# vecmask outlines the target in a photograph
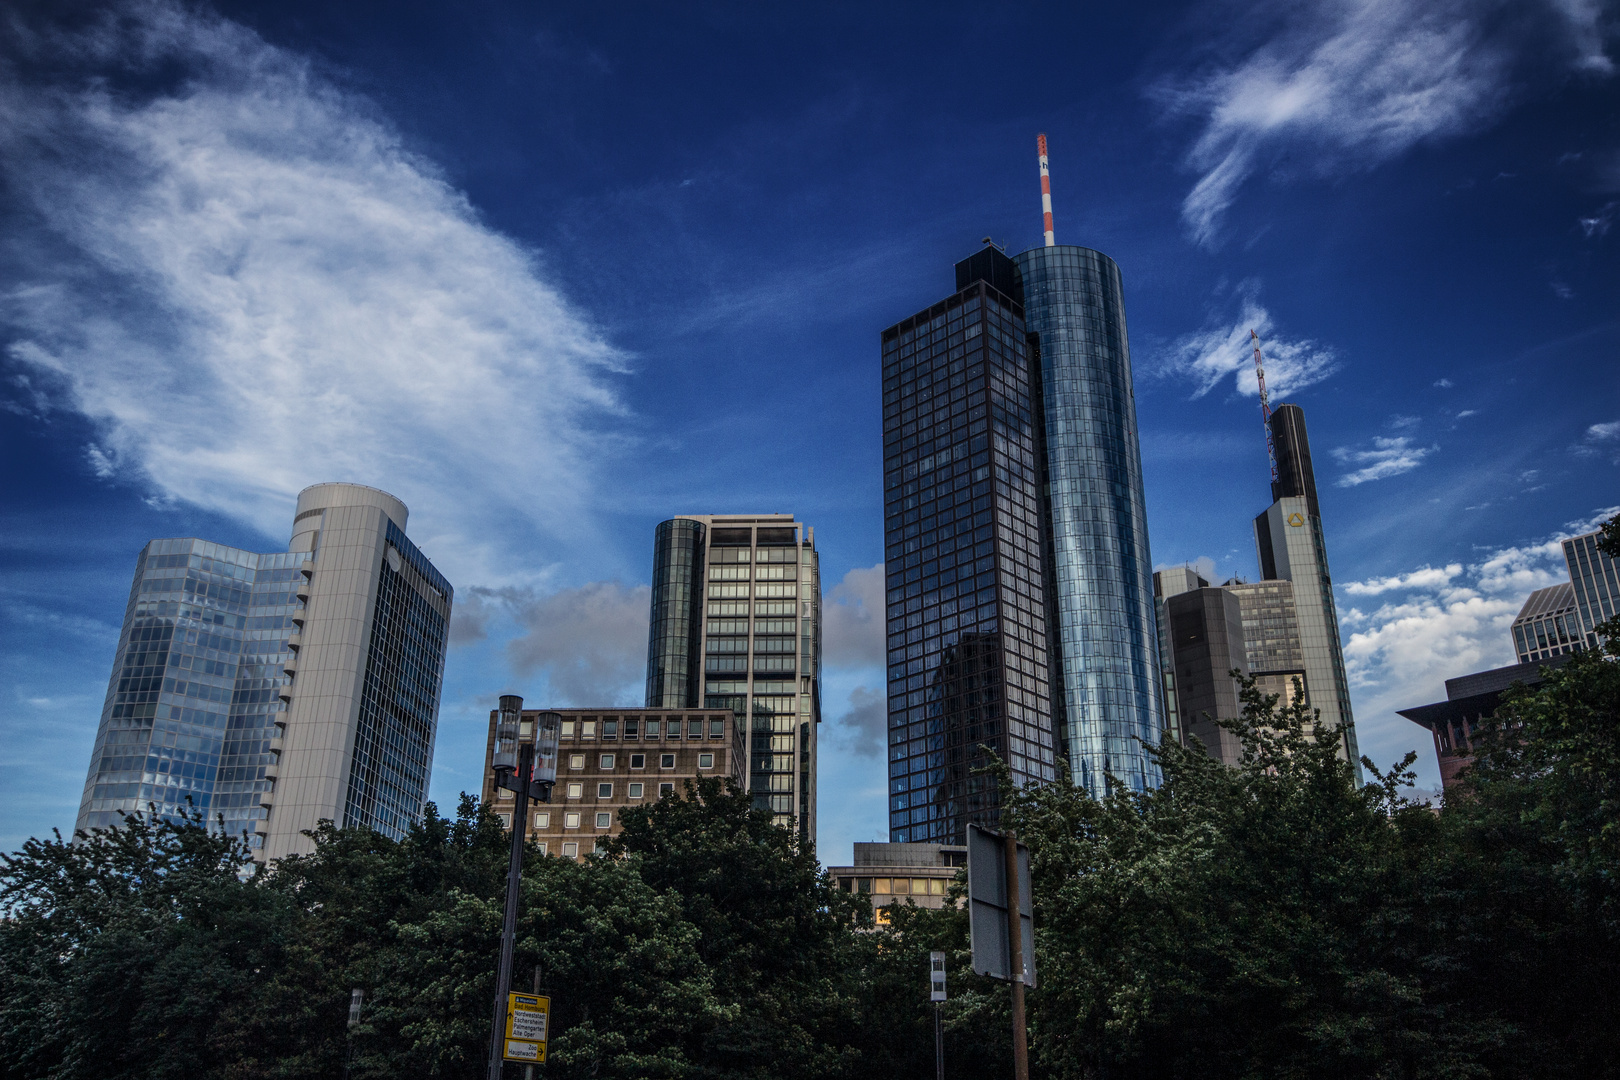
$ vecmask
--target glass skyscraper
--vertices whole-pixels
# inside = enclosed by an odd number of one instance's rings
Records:
[[[1599,645],[1595,627],[1620,613],[1620,565],[1596,547],[1602,533],[1594,531],[1563,541],[1562,547],[1570,577],[1573,595],[1587,647],[1595,648]]]
[[[729,709],[749,730],[746,786],[758,807],[771,810],[776,824],[797,829],[804,840],[815,839],[817,732],[819,722],[820,582],[814,531],[788,515],[723,516],[690,514],[665,521],[656,528],[645,706],[666,709]]]
[[[138,562],[76,828],[116,826],[123,811],[174,815],[189,805],[232,833],[246,832],[263,859],[310,849],[303,831],[326,819],[399,837],[419,815],[427,795],[452,595],[452,588],[404,534],[407,509],[391,495],[358,485],[323,483],[300,493],[289,552],[260,554],[193,539],[153,540]]]
[[[956,265],[956,293],[882,332],[890,813],[890,841],[963,843],[968,822],[995,823],[1000,804],[992,777],[973,774],[994,751],[1020,783],[1054,778],[1060,754],[1068,759],[1074,779],[1101,794],[1108,776],[1139,790],[1159,780],[1136,738],[1156,743],[1163,717],[1153,600],[1134,413],[1117,269],[1105,256],[1079,247],[1049,247],[1011,259],[989,247]]]

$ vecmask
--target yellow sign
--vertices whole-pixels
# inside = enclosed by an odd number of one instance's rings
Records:
[[[1287,519],[1287,525],[1294,527],[1302,527],[1304,524],[1304,518],[1300,513],[1294,512],[1289,515]]]
[[[510,992],[503,1055],[504,1060],[531,1063],[543,1063],[546,1059],[550,998]]]

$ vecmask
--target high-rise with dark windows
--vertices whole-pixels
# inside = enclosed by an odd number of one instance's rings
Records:
[[[1157,743],[1164,711],[1139,454],[1118,268],[1106,256],[1085,248],[1049,245],[1011,259],[990,246],[956,265],[956,292],[882,332],[890,815],[893,842],[963,843],[968,822],[994,823],[1000,810],[994,778],[975,772],[994,752],[1021,783],[1055,778],[1058,760],[1067,760],[1074,779],[1101,795],[1111,779],[1136,790],[1158,783],[1158,776],[1141,743]]]
[[[729,709],[749,733],[746,784],[758,807],[771,810],[775,823],[798,830],[802,838],[814,840],[816,816],[816,735],[819,722],[820,582],[814,531],[788,515],[720,516],[687,514],[663,522],[656,528],[645,706],[656,709]]]
[[[116,826],[123,811],[174,815],[189,807],[248,840],[266,860],[311,849],[304,833],[324,819],[402,837],[427,798],[452,594],[449,584],[405,535],[406,507],[377,489],[349,484],[320,484],[300,493],[288,552],[260,554],[194,539],[153,540],[139,558],[76,828]]]

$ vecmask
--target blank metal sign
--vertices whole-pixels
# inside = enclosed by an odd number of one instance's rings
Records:
[[[972,968],[977,973],[1001,980],[1010,980],[1012,976],[1007,923],[1007,897],[1004,840],[999,834],[970,823],[968,827],[968,882]],[[1032,905],[1028,848],[1020,842],[1017,847],[1020,903],[1022,950],[1024,954],[1024,984],[1032,988],[1036,983]]]

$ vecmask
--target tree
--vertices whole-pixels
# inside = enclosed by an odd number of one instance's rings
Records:
[[[81,834],[81,842],[31,838],[19,852],[0,858],[0,1065],[5,1077],[96,1077],[111,1080],[224,1076],[238,1051],[216,1023],[222,1012],[251,1009],[256,997],[259,971],[280,962],[287,909],[283,898],[265,886],[243,842],[205,829],[200,814],[176,821],[131,815],[121,827]]]
[[[1454,1008],[1459,998],[1443,939],[1437,938],[1423,871],[1442,835],[1433,813],[1399,794],[1411,756],[1387,775],[1372,768],[1377,782],[1358,788],[1350,764],[1337,758],[1341,732],[1322,728],[1302,700],[1284,708],[1245,680],[1243,718],[1227,724],[1244,742],[1244,760],[1233,768],[1168,740],[1155,751],[1164,773],[1163,787],[1143,793],[1120,790],[1100,802],[1067,781],[1007,792],[1007,816],[1031,848],[1041,988],[1030,996],[1033,1054],[1053,1077],[1467,1076],[1483,1067],[1498,1039],[1498,1021]]]

